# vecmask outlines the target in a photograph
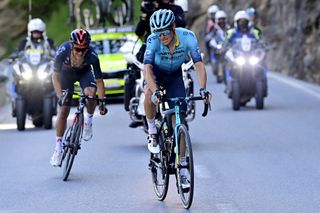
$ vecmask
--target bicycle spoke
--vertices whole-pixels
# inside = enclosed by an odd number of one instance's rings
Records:
[[[168,161],[167,154],[166,150],[162,149],[159,154],[151,154],[150,159],[150,166],[154,190],[158,198],[158,200],[163,201],[165,198],[167,194],[169,182]],[[158,140],[162,145],[164,141],[164,135],[162,131],[161,133],[161,129],[160,131]],[[157,129],[160,129],[162,123],[158,122],[155,124],[157,125]]]
[[[182,154],[181,150],[181,147],[179,151],[178,162],[180,162],[180,159],[183,155],[186,159],[187,165],[185,166],[180,166],[180,164],[177,170],[178,189],[184,208],[188,209],[191,205],[193,200],[194,182],[194,177],[193,160],[193,156],[190,137],[186,126],[184,125],[180,125],[178,129],[178,140],[183,143],[185,144],[185,148]],[[179,170],[183,169],[187,169],[187,174],[186,174],[182,177]],[[189,185],[189,187],[185,187],[185,185]],[[181,179],[184,178],[184,180]]]

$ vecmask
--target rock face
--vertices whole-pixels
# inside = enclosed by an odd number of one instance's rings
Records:
[[[1,0],[0,3],[0,54],[0,58],[5,54],[6,50],[5,51],[6,43],[10,42],[24,34],[25,34],[27,22],[27,12],[18,8],[13,9],[9,7],[9,4],[10,0]]]
[[[236,11],[252,6],[256,8],[258,13],[258,25],[262,30],[264,39],[269,45],[270,49],[268,53],[268,65],[270,70],[275,70],[287,74],[296,78],[306,80],[312,82],[320,83],[320,1],[316,0],[251,0],[225,0],[221,1],[203,0],[189,0],[189,12],[188,16],[191,27],[198,35],[200,41],[203,40],[204,32],[204,22],[208,6],[214,3],[227,12],[231,21]]]

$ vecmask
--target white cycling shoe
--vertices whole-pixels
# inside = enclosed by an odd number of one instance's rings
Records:
[[[62,156],[63,156],[63,152],[62,150],[60,151],[55,150],[50,160],[50,164],[55,167],[61,166]]]
[[[150,152],[155,154],[160,153],[160,147],[157,141],[157,135],[155,134],[149,134],[148,137],[148,149]]]
[[[92,129],[92,124],[89,124],[91,125],[85,123],[84,125],[83,136],[84,141],[89,141],[92,137],[93,136]]]
[[[185,168],[181,168],[180,170],[181,184],[181,185],[183,189],[187,189],[190,188],[190,175],[189,170]]]

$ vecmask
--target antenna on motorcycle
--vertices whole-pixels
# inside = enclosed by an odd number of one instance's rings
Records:
[[[32,13],[32,0],[29,0],[29,17],[28,15],[29,21],[32,19],[31,11]]]

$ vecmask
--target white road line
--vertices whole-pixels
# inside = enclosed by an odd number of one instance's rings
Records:
[[[206,166],[200,165],[195,165],[194,168],[195,176],[199,178],[203,178],[207,179],[211,178],[211,176],[210,172],[207,168]]]
[[[315,87],[314,85],[310,86],[310,88],[306,86],[302,85],[304,84],[302,83],[307,84],[306,82],[298,82],[298,80],[294,79],[288,79],[287,77],[283,77],[278,74],[275,74],[271,72],[267,74],[269,75],[268,76],[274,79],[279,81],[296,88],[301,90],[319,99],[320,99],[320,92],[318,92],[311,89],[311,87]],[[320,91],[320,89],[318,90]]]

